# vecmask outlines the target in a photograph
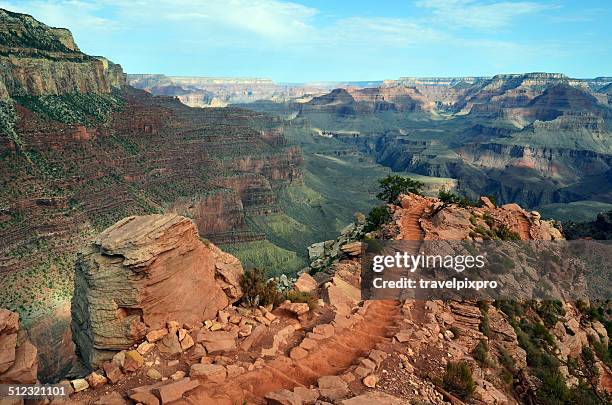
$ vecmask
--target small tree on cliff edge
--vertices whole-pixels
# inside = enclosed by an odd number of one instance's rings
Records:
[[[397,175],[391,175],[379,180],[379,182],[381,188],[381,192],[377,194],[377,198],[391,204],[397,204],[400,195],[409,193],[420,194],[421,190],[424,185],[424,183],[410,178]]]

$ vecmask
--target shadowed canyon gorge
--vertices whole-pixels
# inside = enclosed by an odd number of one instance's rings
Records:
[[[143,404],[423,404],[607,403],[612,393],[612,364],[608,337],[612,327],[610,302],[571,302],[559,293],[547,301],[512,302],[413,300],[361,300],[363,245],[375,240],[560,241],[567,239],[610,240],[612,204],[612,76],[578,80],[558,73],[501,74],[489,77],[404,77],[396,80],[280,85],[268,79],[170,76],[152,73],[125,74],[120,64],[81,52],[68,29],[51,27],[30,16],[0,9],[0,308],[0,383],[61,382],[71,395],[50,403]],[[397,174],[416,181],[389,200],[379,197],[380,179]],[[448,373],[463,374],[469,393],[462,391]],[[603,263],[601,281],[610,282]]]

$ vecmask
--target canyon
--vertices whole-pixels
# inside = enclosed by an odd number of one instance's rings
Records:
[[[291,102],[279,103],[262,102],[252,103],[250,108],[260,111],[284,111],[285,118],[312,136],[318,135],[336,139],[394,171],[455,180],[459,192],[475,199],[479,195],[491,195],[501,202],[517,202],[531,208],[540,209],[551,217],[572,210],[576,215],[594,218],[597,213],[611,208],[611,113],[608,92],[612,78],[575,79],[556,73],[527,73],[523,74],[505,74],[492,77],[444,78],[406,78],[386,81],[378,87],[337,89],[304,103]]]
[[[295,143],[295,135],[280,117],[241,108],[190,108],[172,96],[156,96],[129,86],[120,66],[104,58],[82,54],[68,30],[48,26],[27,15],[0,9],[2,49],[0,56],[0,185],[0,272],[6,292],[0,295],[0,306],[17,310],[34,343],[53,342],[39,347],[39,373],[45,380],[66,373],[72,368],[74,348],[70,334],[70,302],[73,293],[76,252],[105,228],[126,216],[172,212],[189,217],[196,223],[200,237],[222,245],[250,266],[265,267],[271,274],[283,272],[294,273],[306,265],[306,247],[322,237],[330,237],[349,222],[356,210],[367,210],[374,198],[372,190],[339,197],[334,189],[339,177],[329,176],[322,167],[333,167],[352,184],[362,184],[362,179],[351,177],[353,167],[368,177],[371,185],[385,171],[375,165],[365,165],[353,156],[332,160],[318,156],[310,171],[304,164],[304,155]]]
[[[291,101],[304,102],[311,100],[315,96],[320,96],[335,88],[344,87],[363,87],[367,85],[375,85],[380,82],[348,82],[298,83],[294,84],[286,83],[276,83],[270,79],[262,78],[240,78],[169,76],[158,74],[127,74],[127,83],[136,88],[144,90],[154,95],[163,95],[176,97],[185,104],[194,107],[225,107],[230,104],[247,103],[263,100],[271,100],[277,102]]]
[[[595,214],[612,208],[612,78],[575,79],[554,73],[503,74],[492,77],[410,78],[383,81],[290,85],[259,79],[126,75],[117,63],[81,52],[68,30],[48,26],[27,15],[0,9],[0,275],[2,282],[0,308],[0,382],[59,382],[71,392],[70,403],[241,403],[300,404],[330,401],[346,405],[377,402],[464,403],[443,381],[449,366],[460,362],[476,383],[472,397],[483,403],[533,403],[549,382],[568,398],[603,399],[612,391],[608,344],[609,307],[566,300],[519,303],[399,299],[379,300],[361,299],[362,244],[370,240],[422,241],[502,239],[498,236],[541,241],[610,237],[610,214]],[[366,213],[376,204],[377,180],[395,171],[423,182],[423,195],[405,194],[383,207],[391,217],[384,225],[366,232]],[[245,292],[244,277],[255,267],[276,280],[284,301],[261,305]],[[565,226],[544,219],[535,209],[593,222]],[[446,203],[435,197],[442,190],[453,190],[473,200],[468,204]]]

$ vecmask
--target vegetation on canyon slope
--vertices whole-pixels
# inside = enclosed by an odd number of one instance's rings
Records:
[[[71,124],[91,125],[108,121],[112,113],[120,109],[124,102],[119,92],[115,90],[113,94],[77,93],[73,93],[57,95],[39,96],[17,96],[13,99],[24,107],[50,120]]]

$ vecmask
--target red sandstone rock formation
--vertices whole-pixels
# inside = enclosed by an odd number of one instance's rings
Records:
[[[37,356],[37,350],[20,330],[18,314],[5,309],[0,309],[0,384],[36,384],[37,378],[38,363]]]
[[[301,291],[311,291],[322,295],[318,308],[310,311],[307,304],[286,302],[273,311],[263,307],[250,309],[230,306],[219,311],[214,317],[181,329],[177,322],[169,322],[160,329],[151,331],[137,349],[119,353],[104,369],[108,377],[122,382],[116,386],[118,400],[128,397],[136,401],[165,402],[181,400],[192,403],[232,403],[304,404],[324,401],[342,404],[368,404],[374,401],[391,404],[421,402],[434,404],[465,403],[441,384],[446,364],[452,361],[467,362],[476,386],[469,400],[481,403],[529,403],[539,383],[528,365],[527,353],[520,345],[519,332],[511,325],[521,320],[492,305],[482,306],[473,301],[385,300],[360,301],[361,252],[352,241],[343,238],[339,248],[329,253],[330,268],[316,274],[317,279],[323,273],[322,282],[304,274],[295,287]],[[401,198],[402,206],[392,206],[396,223],[389,227],[399,231],[399,239],[476,238],[468,231],[474,224],[464,221],[466,212],[478,214],[488,213],[492,221],[512,227],[524,239],[559,239],[561,235],[538,218],[536,213],[527,213],[515,204],[497,207],[484,197],[481,207],[461,208],[453,204],[440,208],[438,200],[409,195]],[[583,347],[590,345],[588,335],[607,343],[607,333],[601,323],[588,321],[572,304],[564,304],[565,313],[551,330],[557,355],[562,362],[558,370],[566,377],[568,387],[574,387],[577,381],[563,364],[581,353]],[[608,367],[600,361],[596,361],[601,376],[596,385],[601,392],[606,387],[611,375]],[[500,372],[510,361],[516,374],[514,387],[500,380]],[[70,400],[96,402],[102,395],[94,388],[75,395]],[[149,263],[149,249],[141,249],[134,243],[135,253],[128,255],[138,262]],[[487,344],[487,362],[474,353],[484,340]],[[101,378],[91,375],[85,380],[74,381],[73,386],[82,386],[83,382]],[[529,313],[521,319],[531,319],[537,314]],[[487,330],[481,326],[486,319]],[[391,233],[389,228],[380,235]],[[438,208],[437,214],[429,215]]]
[[[474,231],[475,226],[472,222],[474,221],[484,229],[489,230],[499,226],[504,225],[519,235],[521,240],[560,240],[565,238],[555,226],[555,222],[542,220],[539,213],[535,211],[528,212],[516,204],[507,204],[497,207],[490,202],[488,198],[481,197],[482,207],[474,207],[462,208],[455,205],[444,206],[442,202],[435,198],[428,198],[411,194],[404,196],[401,200],[401,207],[395,209],[394,217],[399,228],[399,233],[396,238],[402,240],[482,240],[483,236]],[[485,214],[490,218],[486,221],[482,219]]]
[[[148,331],[163,328],[168,320],[175,320],[181,324],[192,324],[211,317],[241,296],[241,291],[239,283],[243,268],[238,260],[209,243],[205,243],[200,240],[194,223],[186,218],[173,214],[129,217],[108,228],[88,247],[81,252],[76,266],[75,289],[72,306],[73,336],[82,357],[88,364],[94,367],[111,358],[115,352],[129,347],[144,336]]]

